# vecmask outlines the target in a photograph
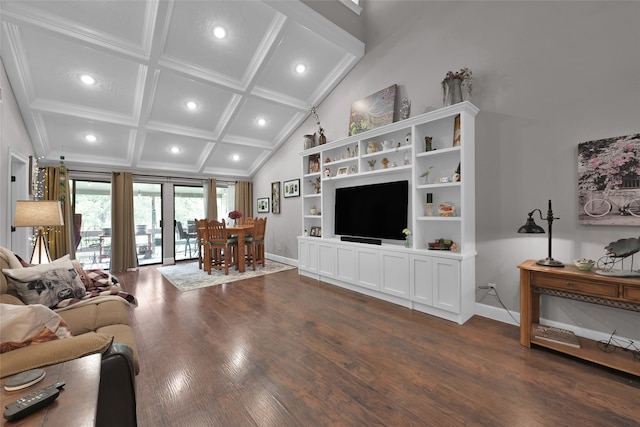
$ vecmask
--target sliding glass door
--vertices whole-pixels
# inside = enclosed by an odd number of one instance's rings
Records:
[[[76,236],[76,242],[79,239],[76,249],[76,259],[87,269],[109,269],[111,254],[111,182],[80,180],[72,180],[70,184],[73,194],[74,214],[79,215],[80,227],[80,236]]]
[[[197,257],[198,250],[197,246],[195,220],[205,218],[205,213],[204,190],[202,186],[181,186],[175,185],[174,190],[175,233],[175,260],[193,259]]]
[[[162,184],[134,182],[133,186],[134,194],[134,218],[136,251],[139,265],[144,265],[162,263],[162,231],[161,227],[162,213]]]

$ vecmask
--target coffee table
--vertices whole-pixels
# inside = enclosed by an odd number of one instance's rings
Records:
[[[3,413],[6,405],[35,391],[61,381],[66,383],[57,399],[49,405],[19,420],[10,422],[0,416],[2,426],[12,427],[21,426],[66,426],[95,425],[96,421],[101,365],[101,354],[95,354],[57,364],[43,367],[46,373],[45,378],[36,384],[22,390],[10,392],[6,391],[3,386],[9,377],[0,380],[0,404]]]

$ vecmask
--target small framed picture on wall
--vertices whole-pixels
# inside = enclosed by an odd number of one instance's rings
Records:
[[[272,213],[277,214],[281,213],[280,212],[280,182],[278,181],[279,182],[274,182],[271,184],[272,194]]]
[[[300,181],[299,179],[295,179],[293,180],[285,181],[283,185],[284,195],[285,198],[294,197],[299,197],[300,195]]]
[[[266,198],[261,198],[257,199],[257,212],[260,213],[268,213],[269,211],[269,199],[268,197]]]

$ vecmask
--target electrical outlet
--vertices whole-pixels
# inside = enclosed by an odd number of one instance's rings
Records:
[[[478,286],[478,289],[484,290],[488,290],[487,295],[490,295],[497,296],[496,291],[496,285],[492,283],[488,283],[487,285],[482,285]]]

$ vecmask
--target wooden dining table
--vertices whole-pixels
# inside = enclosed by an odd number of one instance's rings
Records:
[[[231,226],[227,225],[226,228],[227,231],[230,236],[237,236],[238,240],[238,264],[237,268],[239,272],[245,272],[246,268],[245,259],[245,237],[252,232],[254,228],[254,224],[247,224],[245,225],[239,225]]]

